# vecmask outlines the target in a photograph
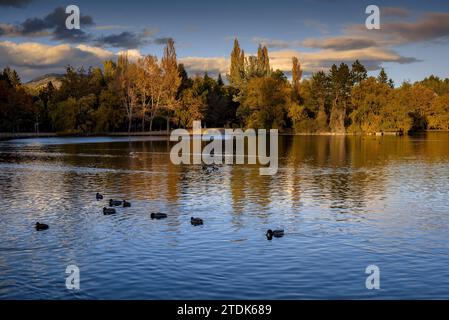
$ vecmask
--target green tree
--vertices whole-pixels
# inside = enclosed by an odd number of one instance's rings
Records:
[[[328,121],[328,110],[329,106],[330,94],[329,94],[331,86],[329,77],[322,71],[320,71],[312,75],[311,84],[311,96],[309,100],[316,106],[318,110],[316,118],[316,127],[319,132],[326,132],[329,130]]]
[[[253,128],[262,128],[266,129],[273,128],[283,128],[285,125],[285,120],[287,112],[286,107],[290,105],[291,87],[287,81],[271,77],[259,77],[250,79],[242,98],[242,102],[237,112],[241,118],[245,126]]]
[[[350,95],[352,84],[351,74],[349,68],[346,64],[342,63],[338,68],[334,63],[330,71],[330,78],[332,94],[331,98],[332,100],[332,107],[330,117],[330,121],[329,125],[332,132],[339,133],[345,133],[345,127],[347,111],[350,101]]]
[[[377,81],[380,83],[384,84],[388,84],[388,79],[389,81],[388,77],[387,73],[386,73],[384,68],[381,68],[381,70],[377,78]]]
[[[351,97],[352,95],[352,102],[353,110],[350,116],[352,122],[350,130],[354,132],[358,132],[369,133],[381,131],[382,127],[382,111],[389,102],[390,98],[391,89],[386,83],[379,83],[375,78],[371,77],[366,80],[362,80],[359,84],[353,87]]]
[[[358,84],[364,80],[366,80],[368,76],[367,75],[367,70],[363,64],[361,64],[359,60],[357,60],[352,64],[351,73],[351,77],[354,84]]]

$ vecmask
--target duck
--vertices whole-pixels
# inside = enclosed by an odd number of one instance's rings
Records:
[[[203,164],[202,166],[202,170],[207,171],[207,173],[209,173],[219,171],[219,167],[215,165],[209,166]]]
[[[109,201],[109,205],[110,207],[117,206],[121,206],[123,202],[122,201],[110,199]]]
[[[125,200],[123,200],[123,207],[131,207],[131,203]]]
[[[38,222],[36,222],[35,227],[37,231],[41,231],[49,229],[49,226],[47,224],[43,224],[42,222],[42,224]]]
[[[113,208],[108,208],[104,207],[103,210],[103,214],[106,215],[111,215],[116,213],[116,210]]]
[[[266,233],[266,236],[268,240],[272,240],[273,237],[278,238],[280,238],[284,236],[284,230],[282,229],[274,230],[268,229]]]
[[[102,200],[103,199],[103,195],[99,193],[96,193],[96,200],[99,201],[97,200]]]
[[[167,214],[163,213],[151,213],[151,219],[163,219],[167,218]]]
[[[203,220],[201,218],[197,218],[191,217],[191,223],[194,227],[195,226],[203,225]]]

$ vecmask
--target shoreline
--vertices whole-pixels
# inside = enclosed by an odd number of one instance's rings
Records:
[[[84,137],[122,137],[157,136],[161,137],[170,135],[172,131],[167,132],[165,129],[164,131],[140,132],[116,132],[110,133],[76,134],[50,133],[0,133],[0,141],[5,141],[19,139],[42,138],[51,138],[55,137],[59,138]],[[419,131],[411,132],[407,134],[403,134],[399,132],[387,132],[365,133],[334,133],[330,132],[314,133],[305,133],[283,132],[278,133],[281,136],[397,136],[421,134],[431,132],[449,132],[449,130],[427,130],[423,131]],[[225,128],[219,128],[220,132]]]

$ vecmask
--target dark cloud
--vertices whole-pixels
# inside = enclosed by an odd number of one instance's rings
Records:
[[[265,46],[270,49],[285,49],[298,46],[300,43],[297,41],[291,41],[275,39],[271,39],[258,37],[255,37],[251,40],[254,42],[262,45]]]
[[[449,38],[449,13],[429,13],[416,22],[402,22],[388,23],[381,26],[382,30],[387,33],[398,37],[405,42],[414,42],[440,39],[445,38],[445,39]]]
[[[93,18],[87,15],[81,15],[80,19],[81,29],[67,29],[65,24],[68,16],[64,7],[59,7],[43,18],[35,17],[27,19],[21,23],[17,24],[0,24],[0,37],[50,37],[51,39],[74,43],[94,43],[101,46],[121,48],[124,49],[133,49],[141,47],[147,44],[152,43],[151,38],[155,36],[158,32],[158,28],[147,28],[140,32],[125,31],[118,34],[109,34],[98,37],[86,32],[84,28],[95,24]],[[165,44],[169,38],[158,38],[154,40],[154,44]]]
[[[449,40],[449,13],[444,13],[433,12],[424,14],[421,18],[416,21],[411,22],[409,21],[387,22],[381,23],[381,30],[367,30],[364,25],[350,25],[345,30],[346,36],[363,37],[374,39],[380,44],[389,46],[432,41],[445,41]]]
[[[173,39],[170,37],[162,37],[154,39],[154,44],[159,45],[165,45],[171,40]]]
[[[98,45],[127,49],[134,49],[142,46],[149,43],[145,38],[144,34],[139,34],[126,31],[124,32],[100,37],[96,41]]]
[[[124,49],[135,49],[152,43],[158,45],[164,45],[168,43],[172,38],[168,37],[164,37],[156,38],[152,39],[152,36],[158,31],[149,32],[148,29],[144,29],[141,33],[136,33],[127,31],[117,34],[113,34],[99,37],[95,41],[96,44],[101,46],[121,48]]]
[[[33,1],[31,0],[0,0],[0,7],[8,7],[21,8],[25,7]]]
[[[46,35],[50,36],[55,40],[62,40],[72,42],[83,42],[88,41],[91,37],[81,28],[95,25],[91,16],[81,15],[80,19],[81,29],[78,30],[74,29],[71,30],[67,29],[65,23],[68,16],[63,7],[59,7],[43,18],[29,18],[17,25],[11,26],[10,24],[8,30],[7,30],[5,26],[0,26],[0,36],[24,36],[29,37]]]
[[[314,48],[326,49],[341,50],[354,50],[372,47],[376,46],[378,44],[374,41],[369,39],[358,38],[342,37],[330,37],[332,38],[318,39],[309,39],[305,40],[302,44],[307,47]]]

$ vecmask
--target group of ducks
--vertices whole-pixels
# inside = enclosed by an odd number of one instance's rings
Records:
[[[216,172],[219,171],[219,167],[215,165],[210,166],[206,165],[202,165],[202,170],[207,172],[208,173]]]
[[[106,215],[111,215],[116,213],[116,211],[113,207],[123,206],[124,208],[131,207],[131,203],[125,200],[122,201],[118,200],[110,199],[109,202],[109,207],[111,208],[104,207],[103,210],[103,214]],[[158,212],[154,212],[150,214],[151,219],[154,219],[159,220],[167,218],[168,216],[167,214]],[[201,218],[197,218],[191,217],[191,224],[195,226],[203,225],[203,221]],[[99,193],[96,194],[96,198],[97,200],[101,200],[105,197]]]
[[[119,200],[109,199],[109,208],[104,206],[103,211],[103,215],[111,215],[116,213],[115,207],[123,206],[124,208],[131,207],[131,203],[125,200],[121,201]],[[269,229],[266,233],[267,240],[271,240],[274,238],[280,238],[284,236],[284,230],[282,229],[273,230]],[[167,218],[168,216],[167,214],[158,212],[154,212],[149,216],[153,219],[159,220]],[[37,231],[41,231],[49,229],[49,227],[47,224],[36,222],[35,227]],[[194,226],[198,226],[203,225],[203,221],[201,218],[197,218],[191,217],[191,224]],[[105,197],[99,193],[97,193],[96,196],[97,201],[101,200]]]

